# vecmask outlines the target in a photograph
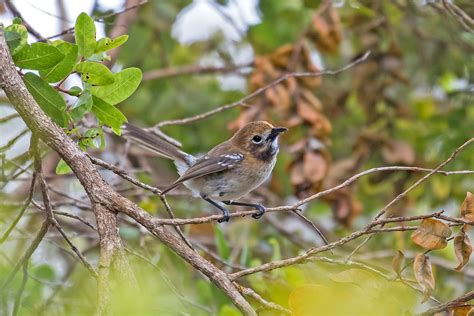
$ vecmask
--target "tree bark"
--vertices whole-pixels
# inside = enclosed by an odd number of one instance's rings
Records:
[[[29,128],[39,136],[41,140],[58,153],[71,168],[84,188],[93,204],[99,232],[101,248],[101,264],[108,264],[116,254],[122,252],[122,247],[118,236],[115,216],[112,212],[121,212],[130,216],[146,228],[172,250],[205,275],[224,292],[240,311],[246,315],[257,315],[253,309],[230,280],[228,275],[214,266],[189,247],[174,233],[168,229],[154,223],[153,217],[133,203],[116,192],[109,184],[104,181],[95,167],[85,153],[81,151],[75,143],[42,111],[26,88],[12,61],[3,33],[3,24],[0,23],[0,86],[5,92],[10,101]],[[104,273],[99,279],[99,297],[108,301],[108,289],[103,287],[107,284],[108,274]],[[101,280],[106,283],[101,284]]]

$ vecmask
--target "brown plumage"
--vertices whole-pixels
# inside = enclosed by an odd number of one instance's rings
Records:
[[[178,149],[160,138],[132,125],[126,124],[124,128],[124,136],[134,140],[146,148],[164,157],[175,160],[180,176],[175,182],[163,190],[162,194],[169,192],[182,183],[192,191],[193,195],[201,197],[221,210],[224,214],[223,220],[229,220],[227,208],[213,200],[218,200],[228,204],[237,204],[255,207],[258,211],[254,217],[260,217],[264,211],[262,205],[233,202],[237,199],[258,187],[269,177],[275,164],[278,151],[278,136],[287,128],[276,128],[267,122],[259,121],[246,124],[229,139],[213,148],[204,156],[197,158]]]

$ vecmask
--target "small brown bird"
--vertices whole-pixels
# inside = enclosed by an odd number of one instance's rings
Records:
[[[182,183],[191,190],[194,196],[200,197],[222,211],[223,216],[218,222],[229,221],[229,211],[224,205],[237,205],[253,207],[258,211],[251,216],[258,219],[264,214],[265,208],[259,204],[236,202],[235,200],[243,196],[258,187],[269,177],[276,162],[276,157],[279,150],[278,138],[281,133],[288,130],[283,127],[274,127],[266,121],[258,121],[248,123],[240,129],[228,140],[216,146],[205,155],[199,158],[186,153],[155,135],[129,124],[125,124],[123,135],[159,155],[174,160],[180,176],[176,181],[162,191],[162,195],[169,192]]]

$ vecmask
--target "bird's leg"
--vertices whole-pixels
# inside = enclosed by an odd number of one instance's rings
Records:
[[[265,207],[260,204],[246,203],[242,202],[228,201],[222,201],[227,205],[231,205],[246,206],[255,208],[258,211],[251,215],[255,219],[259,219],[265,212]]]
[[[220,210],[221,210],[223,214],[223,218],[219,219],[218,220],[219,223],[226,222],[228,222],[230,218],[228,209],[214,201],[204,196],[201,196],[202,198],[203,199]]]

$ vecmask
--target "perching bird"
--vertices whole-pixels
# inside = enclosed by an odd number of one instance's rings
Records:
[[[278,138],[281,133],[288,130],[283,127],[274,127],[266,121],[255,121],[247,124],[240,129],[228,140],[216,146],[202,157],[195,157],[179,149],[155,135],[129,124],[124,124],[123,135],[159,155],[174,160],[180,176],[176,181],[162,191],[162,195],[169,192],[182,183],[191,190],[194,196],[200,197],[222,211],[223,216],[218,222],[229,221],[229,210],[221,203],[253,207],[258,211],[251,216],[258,219],[264,214],[265,208],[259,204],[236,202],[235,200],[245,195],[259,186],[269,177],[276,162],[276,157],[279,150]]]

